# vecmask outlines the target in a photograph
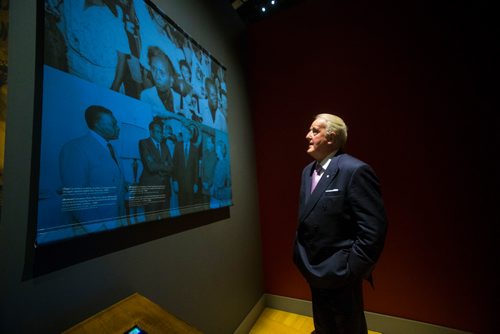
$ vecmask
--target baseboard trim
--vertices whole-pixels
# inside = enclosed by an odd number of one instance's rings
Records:
[[[472,334],[472,333],[464,331],[436,325],[407,319],[365,311],[365,315],[369,329],[380,332],[384,334],[400,333],[417,334]]]
[[[472,334],[464,331],[431,324],[370,312],[365,312],[368,326],[370,330],[376,331],[385,334],[397,334],[401,333],[410,334]],[[270,294],[263,294],[263,295],[245,318],[234,334],[247,334],[250,330],[264,308],[268,307],[288,312],[290,312],[306,316],[312,316],[312,307],[310,301]]]
[[[266,294],[263,294],[256,304],[253,307],[238,327],[234,332],[234,334],[248,334],[259,317],[263,310],[267,307],[266,300]]]
[[[281,296],[277,295],[269,294],[264,294],[266,298],[266,307],[268,307],[284,311],[306,316],[312,317],[312,305],[310,301]]]

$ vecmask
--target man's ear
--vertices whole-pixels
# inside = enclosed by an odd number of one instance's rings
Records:
[[[336,135],[334,132],[330,132],[332,133],[328,133],[326,137],[329,143],[334,143],[336,138],[335,139]]]

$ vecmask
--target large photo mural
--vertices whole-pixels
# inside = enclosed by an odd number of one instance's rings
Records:
[[[37,225],[37,243],[42,244],[145,222],[232,205],[231,177],[229,159],[227,92],[225,69],[221,64],[150,1],[138,0],[45,0],[44,16],[43,87],[41,111]]]

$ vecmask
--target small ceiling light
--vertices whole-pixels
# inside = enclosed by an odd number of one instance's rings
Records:
[[[271,5],[275,5],[277,3],[275,2],[277,1],[273,0],[271,1]]]
[[[262,12],[266,12],[266,8],[264,7],[262,7],[261,10]]]

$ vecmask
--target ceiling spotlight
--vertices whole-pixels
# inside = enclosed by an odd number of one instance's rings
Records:
[[[271,1],[271,5],[275,5],[277,3],[275,2],[277,1],[273,0]]]
[[[266,8],[264,7],[262,7],[261,10],[262,12],[266,12]]]

